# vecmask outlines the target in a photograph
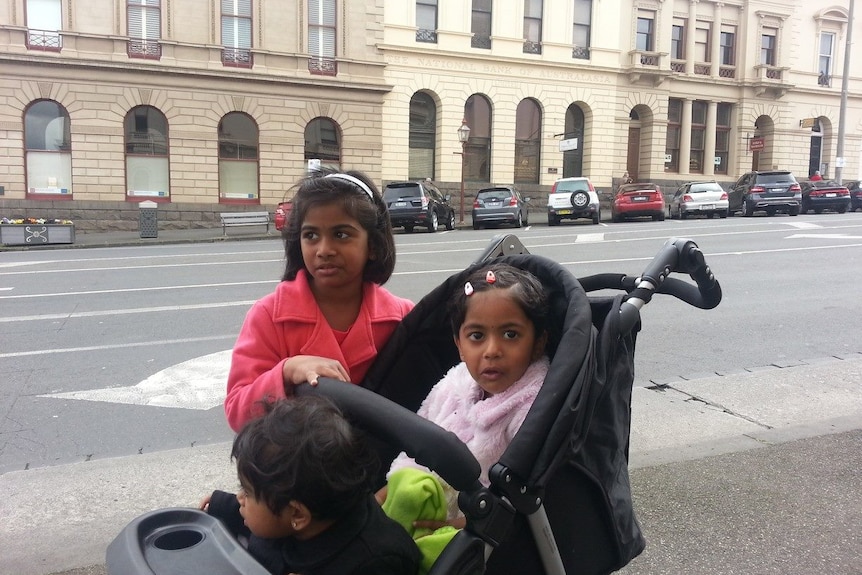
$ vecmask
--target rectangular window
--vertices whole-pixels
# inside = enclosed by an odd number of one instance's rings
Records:
[[[222,54],[222,61],[225,66],[252,67],[252,11],[251,0],[221,0],[221,35],[223,49]]]
[[[160,0],[128,0],[127,7],[127,33],[130,38],[127,48],[128,57],[139,58],[151,58],[158,59],[161,55],[161,46],[159,42],[161,35],[160,6]]]
[[[735,28],[727,29],[724,26],[720,35],[720,64],[727,66],[735,66]]]
[[[706,117],[708,104],[704,101],[693,101],[692,106],[691,144],[690,148],[689,167],[690,173],[704,173],[704,151],[706,124]]]
[[[473,0],[472,5],[472,10],[471,31],[473,35],[471,41],[471,46],[475,48],[490,49],[491,43],[492,0]]]
[[[62,15],[61,0],[26,0],[26,15],[28,32],[27,39],[27,47],[30,49],[58,51],[62,48],[62,40],[59,33],[62,29]]]
[[[573,36],[573,58],[586,59],[590,59],[591,25],[592,0],[575,0],[574,9]]]
[[[417,0],[416,5],[416,24],[417,26],[416,39],[419,42],[437,43],[437,25],[438,11],[437,0]]]
[[[699,22],[695,32],[694,58],[696,62],[711,62],[709,41],[710,35],[710,27],[709,23]]]
[[[777,29],[771,28],[763,28],[761,38],[761,65],[776,66]]]
[[[636,50],[644,52],[652,52],[654,49],[654,15],[648,15],[641,13],[637,19]]]
[[[678,99],[668,99],[668,118],[666,140],[665,161],[664,163],[666,172],[679,172],[679,150],[681,121],[682,101]]]
[[[820,35],[819,61],[818,66],[818,84],[824,86],[829,86],[831,82],[831,77],[835,34],[831,33],[824,33]]]
[[[714,165],[714,174],[727,174],[728,170],[732,105],[728,103],[717,103],[717,110],[716,128],[715,139],[715,157],[719,159]],[[717,160],[713,159],[714,163]]]
[[[523,52],[533,54],[542,54],[542,49],[541,43],[542,37],[542,24],[543,0],[524,0],[524,20],[523,25],[524,43]]]
[[[308,36],[309,70],[312,74],[327,75],[333,76],[337,74],[336,55],[336,33],[337,29],[336,0],[308,0]]]
[[[675,21],[674,25],[672,26],[671,43],[671,51],[670,55],[673,60],[685,60],[684,41],[684,25]]]

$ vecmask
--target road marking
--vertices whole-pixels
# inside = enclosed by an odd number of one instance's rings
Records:
[[[796,221],[792,222],[781,222],[792,227],[799,229],[822,229],[823,226],[811,222],[801,221]]]
[[[202,304],[193,304],[177,306],[163,306],[143,308],[136,308],[63,313],[26,316],[0,317],[0,323],[12,323],[22,321],[36,321],[59,320],[78,318],[97,317],[146,313],[203,309],[209,309],[240,306],[251,306],[258,300],[243,300],[241,301],[221,302]]]
[[[130,387],[111,388],[39,395],[44,398],[66,399],[184,409],[208,410],[224,403],[227,378],[230,363],[231,349],[191,359],[169,367]]]
[[[576,243],[583,243],[600,242],[604,241],[604,233],[592,233],[588,234],[578,234],[576,237]]]
[[[242,286],[264,284],[274,284],[279,283],[275,280],[259,280],[261,281],[237,282],[230,282],[206,284],[163,286],[98,290],[71,292],[63,292],[1,296],[0,299],[21,299],[50,297],[91,295],[121,293],[158,291],[171,290],[194,289],[221,287]]]
[[[224,340],[235,341],[236,334],[222,335],[170,340],[161,340],[135,343],[66,348],[49,349],[19,352],[0,353],[0,359],[41,355],[49,355],[61,353],[74,353],[139,347],[172,345],[210,341]]]
[[[795,234],[790,236],[785,239],[813,238],[814,239],[862,239],[862,236],[858,236],[839,234]]]

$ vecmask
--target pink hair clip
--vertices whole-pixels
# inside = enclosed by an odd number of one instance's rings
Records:
[[[486,281],[488,284],[492,284],[496,282],[496,277],[493,271],[489,270],[486,275]]]
[[[464,292],[466,296],[470,296],[474,293],[474,289],[471,283],[470,282],[466,282],[464,288]]]

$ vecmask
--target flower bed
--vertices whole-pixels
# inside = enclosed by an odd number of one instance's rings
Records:
[[[74,243],[75,235],[74,223],[68,220],[33,218],[24,218],[10,219],[5,217],[0,219],[0,244],[9,245],[37,245]]]

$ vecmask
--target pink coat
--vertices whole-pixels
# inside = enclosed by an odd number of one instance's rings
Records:
[[[262,298],[253,305],[246,317],[233,350],[224,407],[229,426],[237,431],[250,419],[261,414],[260,406],[255,404],[265,398],[279,399],[285,397],[282,369],[285,360],[296,355],[315,355],[340,361],[348,371],[352,382],[360,382],[381,348],[385,344],[400,321],[414,306],[410,301],[393,295],[381,286],[368,282],[364,284],[363,299],[359,314],[340,346],[331,328],[319,309],[311,291],[304,271],[300,271],[295,281],[280,281],[274,292]]]
[[[548,359],[544,357],[529,366],[522,378],[505,391],[482,400],[482,390],[469,374],[465,363],[461,363],[452,368],[432,389],[417,412],[421,416],[456,434],[475,456],[481,467],[480,481],[485,485],[489,484],[487,475],[491,466],[497,462],[522,424],[546,376],[549,364]],[[422,468],[402,452],[392,464],[390,474],[397,469],[406,466]]]

